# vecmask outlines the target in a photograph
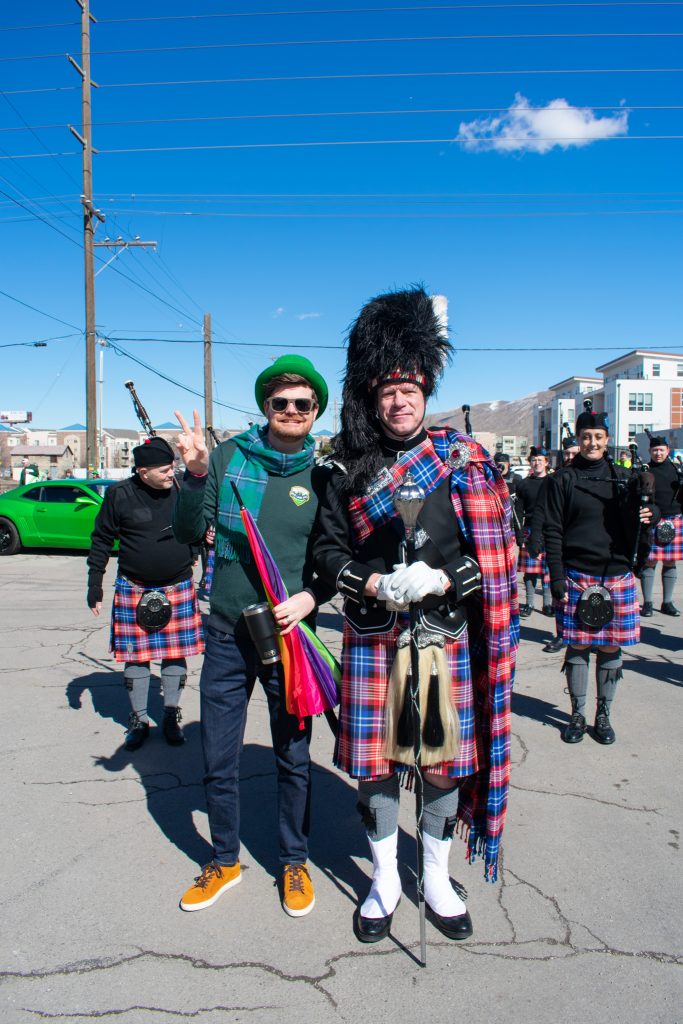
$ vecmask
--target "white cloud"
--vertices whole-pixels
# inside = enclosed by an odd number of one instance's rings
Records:
[[[318,318],[321,316],[321,313],[313,311],[314,312],[309,312],[298,314],[296,315],[296,319],[300,321],[309,319]]]
[[[283,307],[278,307],[273,311],[272,316],[272,318],[275,319],[279,318],[285,312],[285,308]]]
[[[517,93],[514,102],[504,114],[461,123],[456,140],[464,143],[464,149],[474,152],[493,150],[501,152],[529,151],[544,154],[558,146],[563,149],[586,146],[595,141],[626,134],[628,129],[628,112],[623,110],[613,116],[597,117],[590,108],[573,107],[563,98],[554,99],[543,107],[533,107],[522,94]]]

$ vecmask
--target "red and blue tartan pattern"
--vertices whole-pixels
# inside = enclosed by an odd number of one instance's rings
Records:
[[[505,820],[510,770],[510,705],[519,630],[515,549],[509,491],[488,453],[473,439],[452,428],[429,429],[429,439],[401,457],[383,477],[382,486],[349,503],[350,522],[357,543],[368,536],[376,526],[396,517],[392,494],[409,468],[417,482],[428,492],[450,474],[451,498],[458,524],[482,570],[482,589],[479,597],[468,604],[468,627],[471,671],[474,691],[474,726],[479,769],[463,779],[459,788],[458,831],[467,838],[469,861],[483,855],[486,879],[496,881],[501,836]]]
[[[388,773],[405,770],[407,766],[387,759],[384,753],[385,739],[385,710],[389,677],[397,648],[397,640],[400,632],[409,627],[409,615],[401,613],[394,629],[382,634],[358,635],[345,621],[343,639],[341,704],[334,760],[335,765],[353,777],[369,780]],[[451,675],[451,700],[459,715],[461,734],[461,747],[456,760],[431,766],[428,771],[454,778],[470,775],[478,770],[479,764],[475,741],[473,695],[468,638],[466,628],[459,637],[444,647]]]
[[[118,662],[143,662],[178,658],[201,654],[204,649],[201,618],[193,580],[184,581],[170,587],[158,588],[137,586],[119,574],[116,581],[111,621],[110,648]],[[156,632],[148,632],[140,627],[136,620],[136,607],[143,594],[154,589],[162,590],[172,605],[172,616],[167,626]]]
[[[672,517],[667,517],[659,522],[669,522],[675,527],[675,537],[669,544],[663,545],[657,543],[655,538],[648,557],[648,564],[654,564],[658,562],[673,562],[683,560],[683,515],[677,515]]]
[[[568,602],[563,604],[557,603],[556,618],[561,630],[562,641],[566,645],[617,646],[621,647],[634,645],[640,642],[640,614],[635,576],[630,572],[621,576],[603,577],[590,575],[567,568],[566,575]],[[577,619],[576,610],[582,591],[591,585],[603,585],[610,591],[614,605],[614,616],[610,623],[598,630],[588,628]]]
[[[526,541],[528,541],[531,532],[528,527],[523,527],[525,543],[521,548],[519,552],[517,571],[526,575],[536,575],[544,577],[544,581],[549,580],[549,576],[546,563],[545,554],[541,553],[538,558],[533,558],[529,553],[526,547]]]

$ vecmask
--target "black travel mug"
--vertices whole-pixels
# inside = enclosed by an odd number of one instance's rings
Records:
[[[263,664],[273,664],[281,660],[274,617],[268,604],[264,602],[250,605],[243,610],[245,620],[251,639],[255,646],[260,659]]]

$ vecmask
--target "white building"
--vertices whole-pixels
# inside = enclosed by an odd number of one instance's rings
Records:
[[[636,435],[647,430],[655,432],[683,426],[683,354],[662,353],[648,350],[634,350],[595,368],[603,377],[570,377],[550,387],[554,394],[549,405],[536,409],[534,417],[534,435],[538,442],[555,451],[561,446],[563,423],[568,423],[572,432],[576,417],[583,411],[583,402],[588,396],[592,399],[595,411],[608,413],[613,448],[626,448]]]

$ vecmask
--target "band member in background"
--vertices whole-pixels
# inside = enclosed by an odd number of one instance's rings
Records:
[[[541,579],[543,602],[543,614],[549,616],[553,614],[545,557],[541,548],[532,554],[528,546],[531,535],[533,515],[541,490],[548,475],[548,456],[545,449],[531,446],[529,454],[530,474],[517,486],[517,499],[518,507],[523,514],[524,543],[519,554],[518,571],[522,573],[525,587],[525,603],[520,606],[519,612],[521,617],[529,617],[533,610],[537,579]]]
[[[340,431],[333,446],[331,475],[320,511],[320,534],[315,544],[316,568],[345,598],[340,719],[334,759],[336,766],[358,781],[359,810],[366,830],[373,862],[372,888],[359,909],[356,933],[361,942],[376,942],[387,936],[402,889],[397,860],[400,777],[414,761],[411,737],[401,736],[398,707],[405,707],[408,605],[417,603],[428,664],[419,686],[429,686],[429,699],[423,693],[424,836],[425,898],[432,923],[450,939],[466,939],[473,931],[463,892],[452,887],[447,863],[456,824],[468,830],[470,857],[483,852],[489,877],[495,877],[509,775],[509,705],[518,634],[514,549],[508,492],[492,460],[477,442],[452,428],[425,429],[426,401],[436,388],[451,349],[443,322],[422,288],[378,296],[364,307],[350,332]],[[427,496],[417,522],[417,560],[406,567],[399,554],[404,529],[392,498],[410,470]]]
[[[621,648],[639,643],[640,629],[635,578],[631,569],[641,524],[649,524],[657,513],[653,507],[641,507],[634,477],[621,467],[615,467],[607,457],[608,427],[606,414],[586,411],[577,418],[576,431],[580,449],[572,464],[548,478],[544,532],[552,595],[558,604],[563,642],[567,649],[564,667],[573,713],[562,737],[566,743],[579,743],[587,730],[585,714],[588,685],[590,649],[596,648],[597,701],[593,737],[602,744],[613,744],[616,737],[610,721],[611,707],[622,672]]]
[[[562,439],[561,462],[561,466],[566,466],[571,465],[576,455],[579,454],[579,446],[575,436],[571,435]]]
[[[119,540],[118,568],[111,623],[111,648],[117,661],[124,662],[123,680],[130,697],[131,711],[125,745],[128,750],[138,749],[149,736],[148,697],[151,661],[161,660],[161,684],[164,702],[163,735],[171,746],[181,745],[184,741],[179,703],[187,675],[186,657],[203,652],[200,615],[191,573],[196,553],[190,545],[177,542],[173,534],[172,519],[178,493],[174,483],[174,453],[167,441],[155,436],[133,449],[135,472],[132,477],[109,486],[96,519],[87,563],[89,568],[87,602],[94,615],[100,615],[103,598],[103,579],[114,541]]]
[[[494,461],[509,491],[512,513],[512,525],[517,545],[521,548],[524,539],[522,525],[522,516],[517,507],[517,500],[516,498],[517,490],[521,481],[517,475],[511,471],[510,460],[509,456],[505,453],[501,452],[496,452],[494,456]]]
[[[653,435],[650,439],[650,460],[648,468],[655,480],[655,502],[659,509],[662,517],[656,528],[648,562],[641,574],[641,579],[644,603],[640,615],[648,617],[653,615],[653,596],[656,565],[661,562],[662,572],[663,601],[660,609],[663,614],[679,617],[680,613],[673,602],[673,598],[677,575],[676,562],[683,559],[683,472],[669,457],[669,448],[665,437]]]
[[[243,609],[266,598],[251,552],[230,481],[236,484],[281,573],[290,597],[272,610],[277,627],[286,634],[304,619],[312,625],[317,607],[335,591],[314,577],[310,539],[318,503],[318,490],[327,472],[314,464],[315,443],[310,433],[314,420],[324,412],[328,396],[327,384],[307,358],[284,354],[256,378],[255,398],[267,421],[217,445],[209,457],[198,412],[191,428],[177,412],[182,431],[176,443],[187,468],[174,519],[175,534],[182,542],[201,541],[210,523],[215,523],[215,560],[206,633],[206,652],[200,680],[201,728],[205,767],[204,782],[214,855],[179,903],[185,912],[209,908],[230,888],[241,881],[239,763],[249,701],[257,679],[263,687],[268,704],[277,775],[280,877],[278,881],[283,909],[291,917],[306,916],[316,901],[307,863],[310,801],[310,717],[301,729],[298,719],[287,712],[282,663],[263,665],[246,627]]]

